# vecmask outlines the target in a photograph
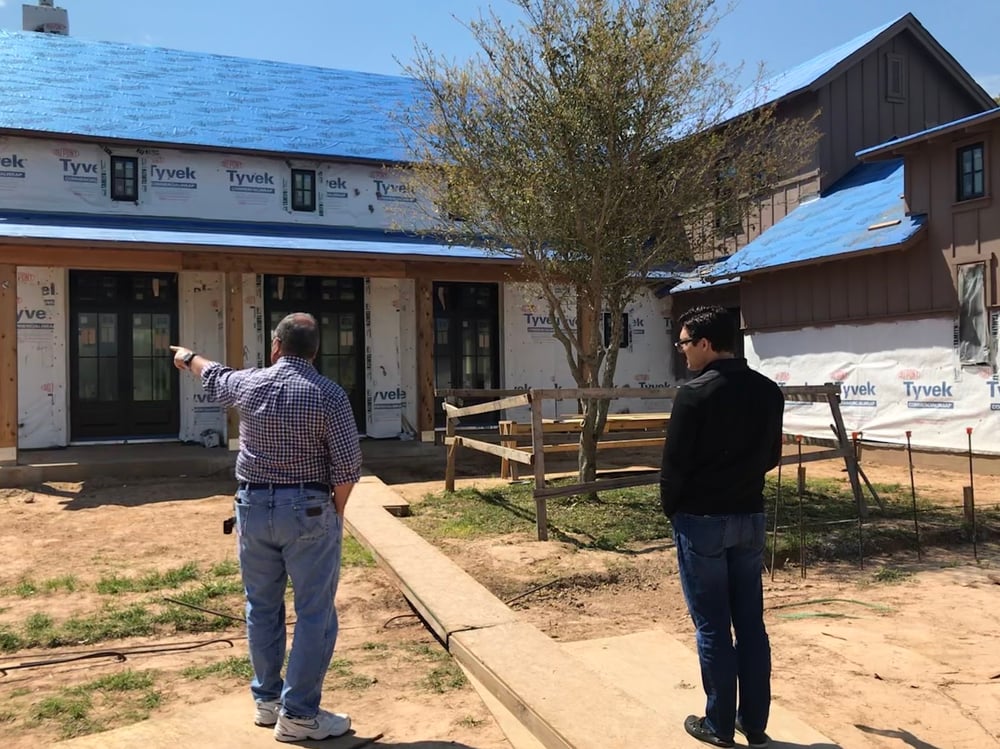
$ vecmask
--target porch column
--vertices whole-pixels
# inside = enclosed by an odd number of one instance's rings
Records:
[[[415,303],[417,334],[417,394],[418,430],[422,441],[434,441],[434,354],[433,283],[430,279],[417,278],[416,283],[416,296]]]
[[[228,366],[238,369],[244,367],[243,314],[243,278],[241,272],[226,272],[225,277],[225,305],[226,327],[225,361]],[[239,418],[236,408],[228,408],[227,413],[227,426],[226,431],[229,450],[239,450]]]
[[[17,266],[10,264],[0,264],[0,322],[0,363],[0,464],[17,462],[18,418],[18,360],[16,323],[17,317]]]

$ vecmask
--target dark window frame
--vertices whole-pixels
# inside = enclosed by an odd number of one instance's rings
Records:
[[[958,147],[956,153],[956,201],[961,202],[983,198],[986,194],[986,151],[985,140]],[[965,167],[964,158],[966,154],[974,154],[978,150],[980,154],[980,168],[976,169],[973,155],[972,168],[967,171]],[[967,192],[966,176],[972,178],[972,184]],[[977,174],[979,178],[979,186],[978,191],[975,186]]]
[[[110,165],[110,196],[112,201],[121,202],[138,202],[139,196],[139,178],[138,157],[112,155]],[[116,168],[120,165],[130,166],[132,171],[131,175],[118,176]]]
[[[292,168],[291,173],[290,193],[292,210],[296,212],[315,212],[317,203],[317,174],[315,170]],[[297,185],[297,178],[308,178],[309,186]]]

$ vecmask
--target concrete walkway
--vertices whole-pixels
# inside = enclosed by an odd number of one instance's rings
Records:
[[[515,749],[690,749],[699,745],[684,733],[681,722],[688,713],[700,713],[703,705],[696,655],[665,632],[659,631],[583,643],[559,644],[526,622],[468,574],[386,510],[396,495],[377,478],[369,476],[354,490],[345,520],[352,535],[367,547],[480,690],[487,694],[486,704],[496,713]],[[186,747],[248,747],[276,745],[268,732],[251,725],[246,695],[242,693],[147,722],[61,744],[70,748],[143,746],[147,749]],[[777,705],[769,733],[786,740],[774,747],[836,749],[836,745]],[[372,733],[359,723],[357,735],[315,744],[338,749],[351,749]]]

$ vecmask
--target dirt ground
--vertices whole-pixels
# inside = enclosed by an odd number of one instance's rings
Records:
[[[0,546],[5,549],[5,564],[0,572],[0,624],[21,627],[31,614],[45,614],[59,621],[100,611],[104,606],[177,594],[171,590],[111,597],[94,592],[95,582],[113,573],[126,578],[194,563],[202,570],[235,558],[234,537],[221,534],[221,521],[231,513],[231,481],[191,481],[177,482],[100,482],[47,484],[34,490],[0,490]],[[452,688],[448,654],[425,629],[384,573],[373,567],[345,567],[338,594],[340,632],[334,662],[345,664],[327,680],[325,707],[348,712],[385,735],[382,743],[403,742],[418,749],[509,749],[509,744],[470,685]],[[46,700],[103,677],[127,670],[154,672],[159,705],[148,711],[152,717],[247,688],[245,679],[216,675],[197,680],[183,676],[182,670],[247,654],[241,623],[223,631],[83,644],[60,651],[0,653],[0,668],[67,654],[147,645],[168,647],[229,637],[231,644],[219,643],[192,651],[128,656],[125,664],[106,658],[10,671],[0,679],[0,743],[7,749],[34,749],[58,741],[65,716],[45,711]],[[67,575],[76,579],[75,591],[41,592],[24,597],[14,591],[19,582],[56,580]],[[96,699],[92,719],[111,728],[135,720],[134,712]],[[251,699],[247,691],[247,721],[252,720]],[[238,606],[226,612],[243,615]]]
[[[913,747],[919,749],[960,749],[1000,745],[1000,548],[981,543],[979,564],[973,563],[971,548],[934,549],[919,562],[911,552],[869,561],[863,571],[851,563],[810,567],[804,580],[795,566],[779,570],[766,583],[767,621],[773,645],[775,698],[844,747]],[[232,537],[221,535],[220,521],[229,514],[231,483],[226,480],[143,481],[125,484],[110,480],[0,491],[0,541],[7,553],[0,575],[0,626],[22,624],[34,613],[60,620],[100,610],[109,601],[93,587],[102,577],[139,575],[194,563],[202,570],[235,558]],[[666,540],[621,555],[519,536],[446,544],[447,553],[506,601],[544,584],[512,605],[519,614],[556,640],[567,641],[662,628],[693,646],[693,632],[680,591],[672,545]],[[412,612],[382,572],[373,568],[346,567],[338,596],[341,630],[336,657],[349,663],[355,680],[328,681],[328,707],[377,717],[387,741],[425,742],[413,746],[494,749],[510,746],[470,686],[434,691],[426,682],[441,666],[440,647],[415,618],[392,619]],[[126,668],[154,671],[161,697],[151,716],[244,688],[241,679],[217,675],[194,681],[181,671],[246,653],[239,623],[224,632],[153,638],[161,646],[227,637],[232,641],[191,651],[130,656],[124,665],[105,658],[8,672],[0,681],[0,732],[8,749],[46,746],[58,737],[58,722],[36,717],[44,698]],[[373,459],[369,468],[411,502],[442,488],[443,450],[435,460]],[[968,474],[924,470],[917,475],[920,494],[959,501]],[[493,462],[465,462],[458,485],[497,483]],[[19,582],[56,579],[73,575],[77,589],[18,595]],[[873,464],[865,466],[873,482],[910,484],[906,468]],[[977,502],[1000,503],[1000,476],[976,477]],[[51,655],[35,651],[0,655],[0,669]],[[107,705],[95,717],[110,727],[131,719]],[[836,464],[810,464],[809,476],[842,476]],[[140,645],[148,638],[72,648],[81,651]]]

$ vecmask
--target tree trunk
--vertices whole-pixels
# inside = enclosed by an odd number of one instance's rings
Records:
[[[608,400],[587,399],[582,401],[583,407],[583,421],[580,437],[578,457],[578,479],[580,483],[587,483],[596,481],[597,473],[597,443],[604,429],[608,408],[610,404]],[[589,500],[597,500],[597,493],[591,492],[584,497]]]

